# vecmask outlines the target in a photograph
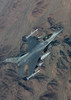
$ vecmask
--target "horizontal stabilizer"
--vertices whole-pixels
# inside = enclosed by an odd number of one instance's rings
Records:
[[[26,54],[20,57],[14,57],[5,59],[3,62],[9,62],[14,63],[18,63],[28,55],[28,53],[26,53]]]
[[[6,62],[17,63],[17,60],[21,57],[15,57],[11,58],[8,58],[3,61],[4,62]]]

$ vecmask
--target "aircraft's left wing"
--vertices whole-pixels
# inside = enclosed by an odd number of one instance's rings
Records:
[[[41,53],[42,52],[39,52],[37,53],[29,59],[28,68],[29,66],[29,76],[32,75],[34,70],[36,66]]]
[[[41,42],[36,39],[38,38],[32,37],[30,36],[27,41],[28,42],[28,46],[27,50],[28,52],[32,50],[38,43],[39,43]]]

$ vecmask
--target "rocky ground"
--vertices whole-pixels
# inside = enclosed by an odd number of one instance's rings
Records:
[[[4,0],[0,0],[0,100],[71,100],[71,1],[69,0]],[[25,45],[23,41],[23,36],[26,35],[30,34],[30,32],[37,28],[40,30],[37,33],[37,35],[41,36],[42,35],[43,36],[52,32],[61,27],[64,27],[64,29],[62,33],[58,35],[52,44],[54,46],[50,49],[51,53],[44,61],[44,65],[41,68],[41,69],[40,73],[30,80],[28,81],[23,80],[25,79],[18,80],[18,69],[16,65],[12,64],[6,64],[2,62],[2,61],[8,57],[11,57],[21,55],[25,53]]]

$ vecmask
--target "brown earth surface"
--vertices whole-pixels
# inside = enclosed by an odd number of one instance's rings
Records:
[[[0,0],[0,100],[71,100],[71,0]],[[50,49],[51,53],[44,61],[44,66],[41,67],[41,71],[35,77],[28,81],[23,80],[25,79],[18,80],[18,69],[16,65],[12,64],[6,64],[2,62],[2,61],[8,57],[11,57],[20,55],[25,53],[25,49],[26,45],[23,42],[23,36],[26,35],[27,35],[36,28],[40,29],[39,30],[37,33],[37,35],[41,36],[42,35],[43,36],[52,32],[61,27],[65,27],[64,28],[63,32],[56,37],[53,43],[53,47]],[[25,74],[24,72],[23,76],[23,78]]]

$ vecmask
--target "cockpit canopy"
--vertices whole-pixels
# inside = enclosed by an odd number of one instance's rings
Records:
[[[48,35],[43,38],[44,41],[48,39],[52,36],[52,33]]]

